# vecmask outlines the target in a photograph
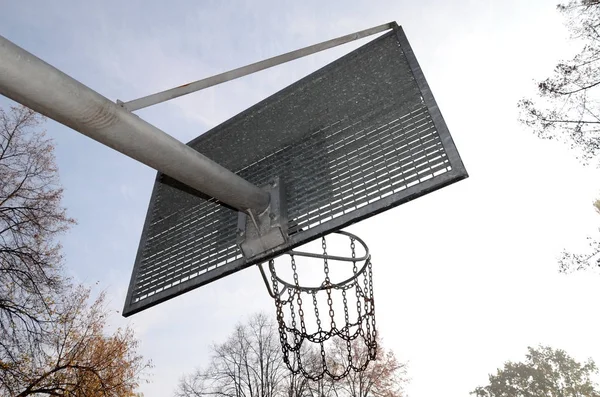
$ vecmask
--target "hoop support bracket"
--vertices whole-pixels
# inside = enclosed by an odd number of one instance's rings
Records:
[[[287,213],[287,209],[285,203],[285,191],[280,179],[276,176],[271,183],[263,188],[269,193],[270,199],[269,205],[263,212],[259,213],[249,210],[247,213],[239,211],[238,216],[238,224],[236,241],[242,252],[245,258],[251,258],[255,256],[269,251],[283,244],[287,243],[287,230],[288,226]]]

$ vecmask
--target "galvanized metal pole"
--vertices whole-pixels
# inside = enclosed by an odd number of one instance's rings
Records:
[[[221,166],[125,109],[4,38],[0,35],[0,93],[99,142],[174,178],[199,191],[243,211],[254,210],[260,213],[269,205],[268,193]]]
[[[374,27],[326,41],[257,62],[216,75],[153,94],[126,102],[118,101],[122,106],[131,111],[134,111],[176,98],[193,92],[244,76],[284,63],[356,40],[391,29],[397,26],[396,22],[392,22]]]

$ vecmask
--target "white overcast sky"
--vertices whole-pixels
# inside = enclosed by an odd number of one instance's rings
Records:
[[[556,61],[574,51],[553,1],[500,0],[340,2],[310,1],[247,2],[141,1],[5,2],[0,13],[0,34],[112,99],[128,100],[330,38],[393,20],[404,26],[471,178],[365,221],[350,228],[367,241],[373,254],[378,326],[386,346],[409,364],[409,396],[465,396],[506,360],[523,358],[527,346],[542,343],[567,350],[578,359],[600,358],[598,307],[600,275],[592,273],[558,275],[556,259],[563,247],[579,247],[600,225],[590,203],[600,192],[600,174],[597,169],[582,167],[563,146],[539,140],[517,123],[516,101],[532,92],[534,80],[550,73]],[[154,178],[156,172],[52,121],[46,126],[57,145],[56,152],[69,213],[79,222],[63,240],[68,272],[78,280],[107,291],[113,310],[122,308]],[[141,389],[147,397],[171,395],[181,375],[207,363],[210,343],[222,341],[236,323],[259,310],[275,316],[257,269],[251,268],[124,320],[116,312],[111,321],[115,325],[133,324],[141,340],[142,353],[154,362],[152,382]],[[138,112],[140,116],[185,142],[361,44],[358,42]]]

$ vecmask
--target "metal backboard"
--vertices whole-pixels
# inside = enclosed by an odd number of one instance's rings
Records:
[[[289,226],[289,242],[273,251],[250,259],[245,258],[236,244],[238,212],[162,174],[157,175],[134,267],[123,315],[130,315],[242,269],[265,261],[292,248],[465,178],[467,174],[444,121],[403,30],[398,27],[275,94],[190,142],[191,147],[258,186],[266,185],[277,176],[284,186]]]

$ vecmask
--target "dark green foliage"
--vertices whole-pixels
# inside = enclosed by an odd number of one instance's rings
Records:
[[[589,359],[582,364],[573,359],[565,351],[545,346],[540,346],[536,348],[528,347],[528,353],[524,362],[506,362],[503,368],[498,370],[496,374],[489,376],[489,385],[476,388],[471,394],[481,397],[600,397],[598,386],[593,380],[593,376],[598,374],[598,369],[593,360]]]

